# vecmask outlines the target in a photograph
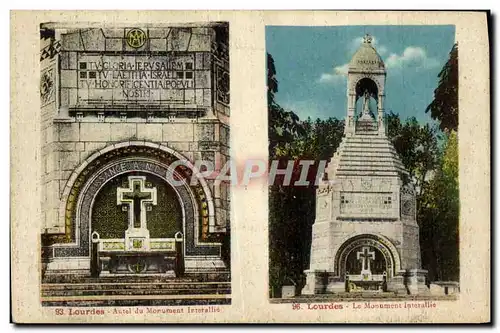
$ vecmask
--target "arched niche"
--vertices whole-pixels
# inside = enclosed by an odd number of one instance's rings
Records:
[[[358,249],[364,246],[375,248],[383,257],[386,265],[387,275],[389,278],[396,275],[401,268],[401,263],[398,251],[394,245],[386,238],[380,235],[366,234],[362,234],[350,238],[344,241],[337,251],[335,257],[334,267],[336,276],[345,276],[349,256]]]
[[[220,256],[220,240],[211,238],[208,234],[209,223],[214,223],[215,214],[212,194],[205,180],[200,176],[200,172],[184,157],[179,153],[166,146],[139,141],[132,141],[113,144],[98,151],[85,160],[73,173],[66,184],[61,201],[61,215],[64,219],[65,231],[65,242],[53,244],[53,257],[85,257],[89,256],[90,219],[92,203],[97,195],[101,187],[116,176],[129,172],[145,172],[169,181],[166,177],[167,171],[175,162],[182,160],[183,164],[177,165],[173,173],[175,179],[184,180],[181,186],[171,184],[175,188],[184,211],[184,233],[186,237],[186,256],[213,255]],[[193,177],[197,177],[196,185],[190,185]]]

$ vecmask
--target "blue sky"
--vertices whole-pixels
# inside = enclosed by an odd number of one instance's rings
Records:
[[[414,115],[419,122],[428,122],[432,119],[425,112],[425,108],[433,100],[433,92],[439,82],[437,76],[447,60],[451,49],[455,41],[455,27],[450,25],[443,26],[357,26],[309,27],[266,26],[266,51],[274,57],[276,67],[279,91],[276,95],[277,102],[286,109],[296,112],[301,119],[334,117],[344,119],[346,112],[346,77],[347,65],[362,41],[362,37],[367,33],[373,36],[375,47],[385,63],[387,72],[385,109],[400,114],[402,120]]]

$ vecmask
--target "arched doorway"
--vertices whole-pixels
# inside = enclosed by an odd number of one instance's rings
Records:
[[[91,210],[91,232],[93,243],[91,263],[93,275],[96,276],[102,273],[126,274],[165,273],[172,270],[176,276],[182,275],[182,267],[184,255],[182,244],[184,240],[183,212],[179,196],[173,187],[160,177],[148,172],[140,171],[132,171],[120,174],[110,179],[101,188],[94,198]]]
[[[128,141],[111,145],[102,149],[89,157],[73,172],[63,191],[60,214],[66,230],[63,241],[52,246],[51,253],[53,260],[77,265],[80,271],[87,270],[91,274],[99,274],[98,268],[92,265],[97,254],[98,247],[107,242],[106,247],[122,247],[135,245],[139,249],[141,242],[149,250],[166,246],[155,241],[144,240],[141,233],[132,234],[125,245],[113,244],[111,240],[125,238],[102,238],[110,241],[102,242],[100,233],[92,228],[104,230],[102,226],[93,225],[94,204],[100,200],[101,196],[106,196],[102,190],[116,178],[115,190],[122,187],[122,193],[145,195],[151,186],[156,188],[156,194],[163,191],[152,185],[152,180],[164,187],[168,197],[177,198],[178,206],[171,201],[169,209],[164,209],[162,215],[168,214],[170,208],[182,213],[182,228],[172,236],[173,228],[168,228],[169,249],[175,248],[175,253],[183,256],[181,268],[185,267],[186,274],[201,272],[200,265],[205,263],[207,270],[216,267],[221,269],[225,268],[221,260],[221,246],[219,235],[210,233],[208,227],[215,224],[215,209],[211,191],[207,183],[200,175],[198,170],[181,154],[166,146],[140,141]],[[128,205],[118,205],[117,192],[113,203],[111,199],[113,190],[109,189],[107,204],[110,210],[123,217],[127,214],[123,207]],[[146,199],[144,210],[146,217],[158,210],[158,204],[148,203]],[[128,185],[121,176],[126,177],[145,177],[144,182],[139,181],[138,188],[128,180]],[[122,234],[124,226],[115,229],[115,234],[104,231],[103,237],[115,237]],[[143,264],[139,263],[131,273],[144,272]],[[101,256],[103,260],[111,261],[110,257]],[[98,212],[105,221],[109,218]],[[111,222],[116,226],[123,222]],[[126,196],[122,199],[132,199]]]
[[[400,268],[400,261],[398,251],[389,240],[381,236],[369,234],[362,234],[350,238],[342,243],[337,252],[335,258],[335,269],[336,275],[344,279],[347,291],[377,290],[382,291],[386,289],[387,281],[397,274]]]

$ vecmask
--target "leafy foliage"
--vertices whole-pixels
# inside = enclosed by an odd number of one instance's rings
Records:
[[[270,54],[267,54],[267,87],[269,127],[269,131],[268,135],[269,139],[269,152],[274,151],[274,145],[281,143],[288,143],[294,141],[294,136],[303,134],[303,129],[300,123],[299,118],[293,111],[285,111],[280,105],[276,103],[274,95],[278,92],[278,82],[276,78],[276,71],[274,63],[274,60]]]
[[[437,168],[435,176],[429,184],[425,196],[420,197],[418,216],[420,227],[422,250],[422,265],[429,270],[429,279],[434,280],[459,280],[459,206],[458,167],[458,152],[456,132],[452,131],[448,137]]]
[[[438,87],[434,90],[434,100],[426,107],[426,112],[431,112],[431,117],[436,120],[440,120],[440,128],[444,131],[457,131],[458,127],[458,45],[456,42],[450,52],[448,60],[438,75],[439,81]]]
[[[406,169],[409,173],[407,181],[412,181],[417,191],[417,221],[420,227],[420,243],[423,268],[429,271],[429,281],[444,280],[459,280],[459,222],[458,161],[457,136],[455,131],[445,134],[440,133],[438,129],[429,125],[420,125],[413,117],[402,123],[398,115],[391,112],[387,114],[388,126],[388,134]],[[446,140],[443,146],[438,143],[440,139]]]
[[[401,122],[399,115],[389,112],[386,116],[388,127],[388,136],[391,140],[409,175],[405,181],[411,181],[417,190],[419,195],[424,189],[428,180],[429,176],[437,165],[439,152],[438,141],[438,129],[428,124],[420,125],[415,117],[408,118],[405,123]]]

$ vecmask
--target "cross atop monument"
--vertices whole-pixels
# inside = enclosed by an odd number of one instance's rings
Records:
[[[373,39],[373,37],[369,34],[367,32],[363,38],[363,42],[369,44],[371,44]]]
[[[129,187],[125,188],[117,188],[117,205],[128,205],[129,215],[129,229],[136,228],[146,229],[146,205],[148,204],[157,205],[157,193],[156,188],[146,188],[145,186],[146,176],[129,176],[128,179],[129,183]]]
[[[375,253],[374,251],[370,251],[370,247],[364,247],[361,249],[363,250],[356,253],[357,257],[357,259],[362,261],[362,274],[365,273],[371,273],[370,262],[371,260],[375,260]]]

